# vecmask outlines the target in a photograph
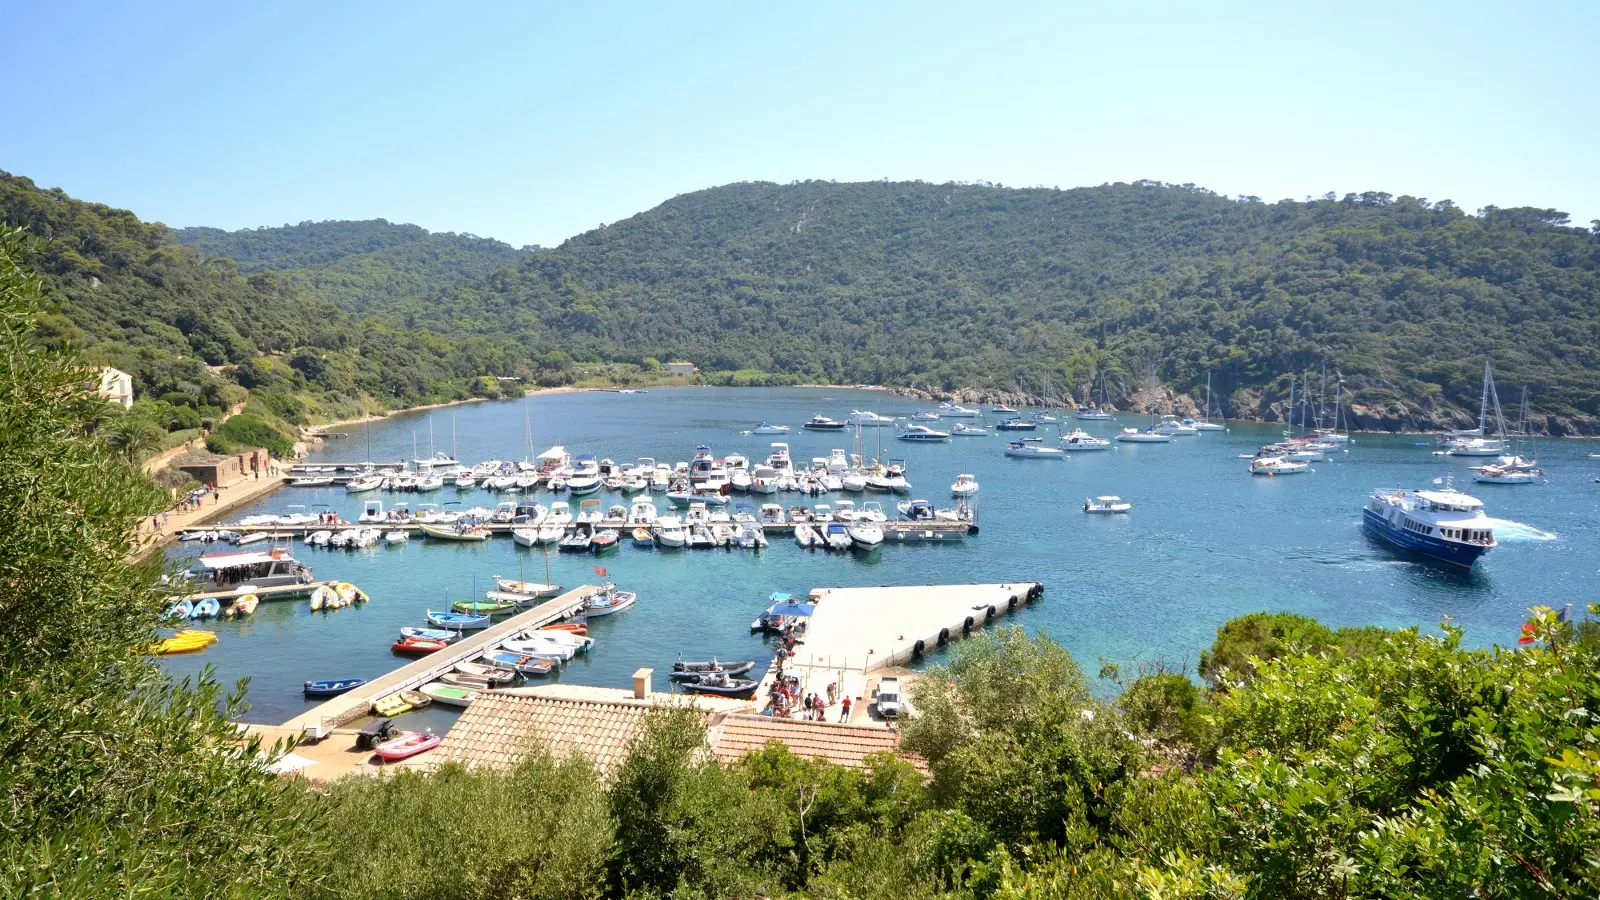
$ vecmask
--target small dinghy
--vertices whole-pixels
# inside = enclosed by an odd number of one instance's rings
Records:
[[[448,646],[447,642],[442,641],[411,637],[405,637],[391,646],[392,653],[416,656],[424,655],[442,650]]]
[[[421,687],[419,691],[437,703],[464,708],[470,705],[477,697],[479,692],[437,682],[432,682]]]
[[[509,670],[525,676],[538,676],[547,675],[555,669],[555,661],[548,658],[502,650],[486,654],[479,659],[485,664],[497,668]]]
[[[175,604],[169,608],[168,616],[174,618],[186,619],[191,618],[194,607],[192,600],[185,599]]]
[[[502,681],[459,672],[448,672],[439,677],[441,683],[473,691],[485,691],[505,686],[510,684],[510,680],[516,678],[515,673],[500,670],[499,674],[509,676],[508,680]]]
[[[374,702],[372,707],[374,715],[382,717],[392,717],[411,711],[423,708],[431,704],[431,699],[425,695],[415,691],[404,690],[380,699]]]
[[[452,643],[460,638],[460,633],[441,629],[413,627],[402,627],[399,632],[402,638],[413,638],[440,642],[447,644]]]
[[[489,599],[482,601],[463,600],[453,602],[450,607],[454,613],[491,616],[515,611],[518,606],[517,602],[508,600]]]
[[[492,666],[479,662],[463,662],[456,663],[455,672],[463,674],[483,678],[493,686],[511,685],[516,679],[516,674],[511,671]]]
[[[384,538],[385,545],[391,545],[405,543],[409,540],[410,532],[405,529],[396,529],[385,533]]]
[[[755,667],[755,661],[744,661],[729,663],[722,663],[715,660],[687,662],[681,660],[673,664],[673,669],[668,676],[671,681],[680,682],[697,682],[705,675],[719,673],[730,676],[738,676],[743,675]]]
[[[220,612],[220,602],[215,598],[205,598],[194,605],[190,615],[190,619],[205,619],[217,617]]]
[[[259,598],[256,594],[250,593],[239,597],[235,600],[226,613],[227,617],[241,617],[253,614],[259,604]]]
[[[759,684],[754,680],[732,677],[722,673],[704,673],[696,681],[680,683],[684,690],[690,692],[735,697],[747,697],[754,693]]]
[[[487,615],[471,615],[427,610],[427,620],[432,627],[459,631],[466,630],[477,630],[489,627],[491,618]]]
[[[591,548],[594,553],[599,554],[617,549],[620,537],[617,531],[608,529],[596,533],[591,540]]]
[[[429,731],[408,734],[396,739],[378,745],[375,749],[375,753],[386,762],[392,762],[402,760],[434,748],[442,742],[442,737]]]
[[[343,679],[315,680],[304,682],[303,693],[308,697],[330,697],[340,695],[367,683],[367,679],[361,678],[347,678]]]
[[[634,528],[631,535],[634,547],[641,549],[651,549],[654,545],[654,540],[650,529],[643,527]]]
[[[339,602],[339,595],[334,589],[326,585],[320,585],[311,592],[309,603],[311,611],[336,608]]]
[[[1084,505],[1084,512],[1090,514],[1106,514],[1125,513],[1131,510],[1132,504],[1116,496],[1109,495],[1086,499]]]
[[[562,662],[569,660],[577,654],[577,648],[569,644],[559,643],[555,640],[539,636],[535,636],[528,639],[506,641],[503,645],[505,652]]]

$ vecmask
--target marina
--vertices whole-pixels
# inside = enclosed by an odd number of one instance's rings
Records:
[[[647,498],[663,514],[675,512],[662,491],[627,494],[605,488],[566,501],[575,518],[584,499],[599,500],[601,530],[618,530],[622,540],[600,556],[511,541],[514,523],[488,523],[486,540],[463,542],[422,537],[415,526],[379,525],[409,538],[346,550],[304,543],[320,514],[355,523],[369,498],[458,512],[502,503],[501,493],[476,486],[424,494],[351,494],[342,487],[283,488],[224,515],[229,521],[303,511],[313,523],[244,528],[293,536],[286,548],[322,582],[350,582],[370,596],[370,602],[330,614],[309,612],[305,602],[263,602],[253,616],[208,622],[218,641],[199,652],[161,658],[162,667],[180,678],[212,665],[224,683],[250,677],[248,721],[282,724],[316,707],[301,694],[307,680],[363,678],[374,684],[410,662],[389,652],[401,627],[426,627],[426,612],[484,599],[499,578],[573,585],[609,580],[639,596],[632,608],[590,623],[595,649],[562,665],[539,682],[624,689],[641,666],[665,671],[678,659],[761,660],[754,679],[774,656],[774,639],[748,630],[775,590],[806,598],[812,589],[1031,581],[1048,585],[1048,594],[1005,618],[1032,631],[1047,632],[1081,659],[1193,658],[1228,617],[1263,609],[1304,612],[1332,625],[1436,626],[1450,615],[1473,643],[1503,640],[1519,626],[1530,596],[1579,592],[1600,561],[1594,462],[1582,442],[1541,442],[1545,483],[1527,486],[1474,485],[1500,544],[1469,569],[1434,563],[1390,545],[1362,526],[1362,510],[1376,487],[1422,488],[1453,472],[1461,484],[1479,460],[1435,456],[1412,436],[1357,435],[1300,478],[1252,478],[1242,457],[1283,438],[1281,426],[1229,423],[1229,428],[1159,443],[1120,443],[1046,463],[1004,456],[1005,432],[947,442],[897,442],[892,427],[871,427],[866,454],[904,457],[907,494],[733,495],[728,506],[835,507],[840,499],[881,503],[883,550],[804,551],[793,540],[794,523],[760,523],[772,542],[762,551],[678,549],[638,540],[607,509]],[[796,427],[819,415],[843,422],[855,409],[908,418],[935,405],[834,389],[700,389],[538,396],[526,402],[537,445],[529,452],[522,401],[487,403],[432,414],[435,437],[456,431],[460,457],[522,460],[558,441],[575,454],[690,462],[700,444],[714,455],[766,459],[774,440],[786,442],[794,459],[827,458],[833,448],[853,449],[854,430],[816,431]],[[393,416],[370,426],[374,460],[426,458],[429,413]],[[968,501],[982,527],[900,520],[899,504],[927,498],[930,508],[951,508],[957,474],[982,486]],[[1107,441],[1127,422],[1061,415],[1032,434],[1053,445],[1074,429]],[[403,728],[447,729],[456,712],[436,707],[405,714]],[[370,439],[362,425],[322,451],[332,460],[349,461]],[[1085,515],[1085,498],[1120,496],[1132,509],[1117,515]],[[174,562],[232,548],[192,542],[168,549]],[[552,511],[565,497],[541,487],[514,496]],[[792,426],[789,434],[743,434],[762,422]],[[994,422],[985,409],[962,423]]]

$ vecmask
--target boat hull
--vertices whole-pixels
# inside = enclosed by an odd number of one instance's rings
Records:
[[[1485,546],[1445,540],[1398,527],[1371,509],[1363,509],[1363,522],[1369,532],[1398,547],[1436,560],[1465,568],[1471,568],[1475,563],[1490,547]]]

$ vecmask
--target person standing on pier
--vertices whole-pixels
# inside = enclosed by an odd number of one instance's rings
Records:
[[[851,697],[847,696],[843,698],[841,715],[839,720],[841,723],[848,722],[850,715],[852,702]]]

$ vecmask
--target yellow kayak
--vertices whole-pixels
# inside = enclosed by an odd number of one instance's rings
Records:
[[[152,648],[152,652],[158,655],[168,655],[177,653],[194,652],[204,649],[217,641],[215,633],[209,631],[191,630],[184,630],[170,638],[160,641]]]

